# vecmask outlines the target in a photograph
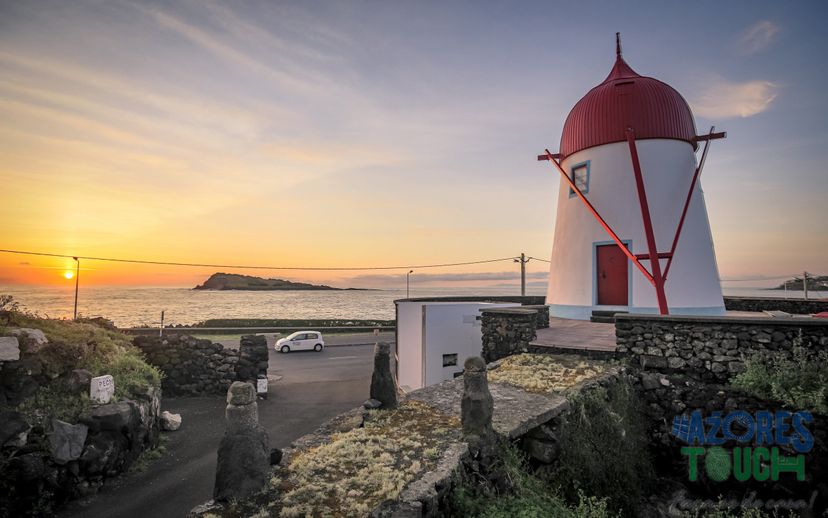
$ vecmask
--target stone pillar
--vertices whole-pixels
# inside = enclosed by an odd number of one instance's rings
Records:
[[[214,499],[220,502],[246,498],[260,491],[268,481],[270,465],[270,455],[267,432],[258,424],[258,412],[255,387],[247,382],[233,382],[228,391],[226,413],[227,428],[218,450],[218,459],[214,489]]]
[[[550,321],[549,306],[544,304],[542,305],[525,305],[521,307],[525,309],[537,310],[536,321],[536,329],[541,329],[549,327]]]
[[[527,309],[520,307],[504,308],[481,309],[482,319],[482,358],[488,363],[512,355],[528,351],[529,344],[536,336],[537,311],[533,309]]]
[[[468,443],[473,454],[476,455],[490,443],[494,435],[492,426],[493,406],[493,399],[488,387],[486,364],[482,357],[470,357],[465,361],[463,374],[464,388],[461,404],[461,418],[463,434]]]
[[[255,385],[257,378],[261,375],[267,376],[269,354],[268,354],[266,338],[262,335],[245,335],[240,338],[239,360],[236,365],[236,381],[250,381]]]
[[[371,381],[370,390],[370,398],[380,402],[383,408],[389,409],[397,407],[397,388],[396,381],[391,372],[390,361],[390,344],[383,342],[376,344],[374,354],[374,368]]]

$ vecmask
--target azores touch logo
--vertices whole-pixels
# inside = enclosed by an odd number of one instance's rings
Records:
[[[737,410],[724,415],[720,412],[713,412],[705,418],[699,409],[689,414],[676,415],[673,420],[671,435],[688,445],[681,448],[681,453],[688,459],[688,480],[697,481],[702,468],[711,481],[724,482],[732,478],[742,482],[752,479],[758,481],[778,481],[781,476],[794,476],[797,481],[805,481],[805,454],[813,448],[814,438],[807,425],[814,421],[810,412],[768,411],[758,411],[753,414],[745,411]],[[734,442],[739,445],[726,450],[723,445]],[[792,450],[796,453],[792,456],[782,452]]]

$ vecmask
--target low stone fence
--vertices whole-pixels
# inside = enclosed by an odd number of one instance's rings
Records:
[[[758,297],[754,298],[742,297],[724,297],[725,309],[732,311],[748,311],[752,312],[771,311],[782,311],[793,314],[808,315],[823,312],[828,312],[828,300],[817,300],[791,299],[772,297]]]
[[[482,339],[482,357],[488,363],[515,354],[528,351],[530,342],[535,339],[538,325],[538,311],[534,309],[529,309],[522,307],[514,307],[512,308],[503,308],[481,309]],[[546,320],[548,328],[548,316]]]
[[[812,349],[828,350],[828,319],[796,318],[747,318],[634,315],[617,314],[616,319],[617,352],[631,356],[633,363],[643,368],[670,372],[679,371],[693,379],[718,383],[724,383],[744,369],[744,362],[752,356],[760,353],[777,352],[789,355],[796,344]]]
[[[158,445],[159,427],[160,390],[151,388],[135,399],[94,406],[90,415],[73,424],[50,418],[39,430],[32,429],[21,414],[15,411],[0,411],[3,433],[0,437],[0,445],[5,459],[0,474],[0,492],[11,497],[5,504],[11,512],[38,509],[40,505],[50,505],[93,494],[102,486],[107,478],[114,477],[126,471],[145,449],[154,448]],[[45,445],[31,439],[30,436],[46,437]]]
[[[226,348],[209,340],[199,339],[184,335],[174,335],[162,338],[143,336],[136,336],[133,343],[143,351],[148,363],[158,367],[164,374],[162,388],[165,394],[169,396],[223,394],[234,381],[253,381],[261,374],[267,374],[268,353],[264,336],[252,335],[242,337],[239,349]]]

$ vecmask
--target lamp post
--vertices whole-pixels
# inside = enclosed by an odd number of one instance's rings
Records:
[[[406,275],[406,299],[410,298],[409,296],[410,280],[410,276],[413,272],[413,270],[410,270]]]
[[[79,257],[72,257],[76,262],[76,270],[75,277],[76,281],[74,299],[74,311],[73,320],[77,320],[78,293],[79,279]]]

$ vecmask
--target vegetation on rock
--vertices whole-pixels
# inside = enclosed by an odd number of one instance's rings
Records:
[[[505,383],[517,386],[529,392],[556,392],[563,391],[585,380],[596,376],[604,372],[607,367],[606,363],[574,356],[537,354],[523,353],[505,358],[494,368],[488,371],[488,378],[490,383]]]
[[[797,410],[807,410],[824,415],[828,413],[828,350],[814,351],[801,346],[801,337],[794,346],[790,357],[781,353],[757,355],[746,361],[746,370],[731,380],[732,385],[760,398],[780,401],[790,408]]]

